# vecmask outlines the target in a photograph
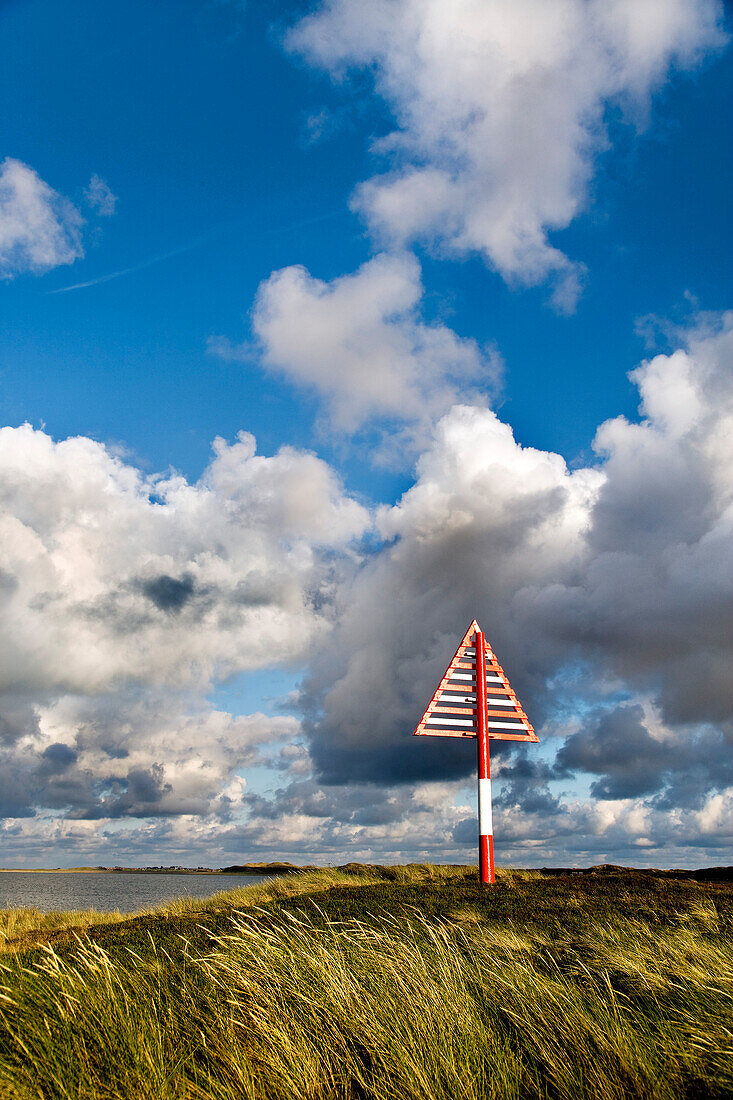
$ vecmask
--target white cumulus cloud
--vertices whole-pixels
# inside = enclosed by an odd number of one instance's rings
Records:
[[[87,437],[57,441],[27,426],[0,430],[0,523],[4,550],[0,576],[3,610],[2,686],[8,691],[106,692],[126,683],[206,685],[212,676],[298,659],[326,626],[333,554],[362,532],[368,519],[363,508],[344,494],[332,470],[315,456],[285,447],[272,457],[256,455],[254,438],[243,432],[233,445],[217,439],[213,460],[195,485],[176,475],[150,478]]]
[[[496,383],[498,367],[495,355],[441,323],[426,323],[419,312],[423,293],[419,263],[413,256],[379,254],[353,273],[327,282],[314,278],[304,267],[294,266],[275,272],[258,288],[252,322],[264,366],[277,372],[295,384],[316,391],[326,402],[330,426],[340,432],[350,432],[371,421],[430,423],[474,386],[484,391]],[[212,340],[212,349],[226,356],[250,357],[251,350]]]
[[[609,144],[608,114],[621,109],[637,127],[644,121],[651,95],[674,69],[693,69],[706,53],[723,45],[722,5],[715,0],[370,0],[328,0],[292,28],[287,46],[340,79],[349,69],[364,68],[373,72],[376,88],[393,112],[397,128],[374,147],[392,162],[391,170],[360,185],[353,202],[379,238],[400,246],[417,239],[436,243],[457,256],[477,252],[510,283],[530,285],[551,280],[555,307],[570,313],[583,283],[583,268],[551,243],[550,233],[568,226],[586,205],[596,158]]]
[[[242,815],[246,783],[239,770],[254,767],[288,768],[298,745],[299,721],[291,716],[231,715],[205,698],[221,679],[238,672],[297,662],[330,628],[339,572],[370,520],[366,510],[345,494],[332,469],[314,455],[285,447],[271,457],[258,455],[253,437],[243,432],[233,444],[215,439],[213,459],[195,484],[176,474],[148,476],[101,444],[83,436],[59,441],[27,425],[0,429],[0,614],[3,620],[0,686],[0,815],[11,821],[44,820],[47,837],[72,835],[59,826],[59,818],[102,821],[183,817],[221,822]],[[100,844],[100,832],[82,832],[76,835]]]
[[[58,266],[70,264],[84,255],[81,233],[84,222],[79,212],[71,202],[56,192],[29,166],[8,156],[0,165],[0,278],[9,279],[24,273],[42,273]]]

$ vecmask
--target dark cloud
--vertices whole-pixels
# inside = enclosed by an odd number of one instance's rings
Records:
[[[112,759],[126,759],[129,755],[129,750],[122,746],[104,743],[100,743],[99,748],[104,754]]]
[[[644,713],[640,705],[622,705],[602,715],[593,722],[590,729],[575,733],[566,740],[556,757],[556,775],[561,778],[574,771],[599,776],[590,788],[593,797],[608,800],[657,795],[656,805],[664,808],[700,806],[708,793],[733,785],[733,753],[719,729],[681,730],[673,735],[667,731],[663,739],[651,735],[644,720]]]
[[[278,820],[288,815],[305,815],[321,820],[330,820],[341,823],[368,824],[384,824],[401,820],[406,812],[405,800],[392,790],[378,784],[348,785],[323,785],[310,777],[308,780],[295,781],[277,791],[273,797],[248,796],[246,800],[252,816],[266,820]]]
[[[175,614],[181,611],[193,596],[195,591],[194,579],[189,575],[183,575],[180,579],[164,574],[157,577],[141,581],[140,586],[143,593],[153,604],[161,610]]]
[[[76,809],[69,815],[74,819],[134,817],[157,816],[164,812],[171,815],[176,813],[175,806],[163,811],[162,802],[165,795],[171,791],[171,785],[164,782],[164,771],[162,765],[156,764],[148,769],[137,768],[107,784],[108,792],[86,809]]]
[[[477,817],[469,817],[458,822],[453,829],[451,835],[452,840],[459,846],[463,846],[476,845],[478,836],[478,821]]]
[[[238,583],[233,594],[233,603],[248,607],[265,607],[278,602],[287,588],[287,582],[285,578],[280,578],[259,572],[254,572]]]
[[[294,741],[299,725],[292,717],[259,714],[236,717],[207,705],[196,695],[139,689],[93,699],[65,697],[38,708],[40,716],[30,737],[16,738],[0,749],[0,817],[42,814],[45,822],[115,819],[170,818],[191,815],[220,823],[242,813],[242,783],[235,771],[249,765],[266,765],[266,754]],[[57,732],[57,739],[48,744],[47,730]]]
[[[366,738],[363,745],[340,746],[334,744],[330,737],[331,731],[326,724],[315,727],[304,725],[305,732],[312,735],[311,754],[320,779],[325,785],[362,782],[413,783],[428,779],[452,780],[468,775],[476,767],[476,741],[425,737],[412,739],[410,735],[419,715],[410,726],[410,719],[398,724],[395,720],[383,722],[380,732],[382,736],[394,735],[395,744],[389,745],[370,745]]]
[[[531,758],[528,753],[535,746],[531,746],[529,750],[523,745],[509,762],[503,762],[499,776],[500,781],[505,786],[509,784],[521,787],[532,785],[544,784],[553,779],[557,778],[556,768],[550,765],[544,760],[536,756]],[[492,757],[500,746],[493,747]]]
[[[18,587],[18,580],[16,576],[0,568],[0,593],[4,593],[5,595],[9,595],[16,591]]]
[[[326,833],[336,833],[343,826],[367,830],[372,828],[410,826],[410,822],[420,815],[435,816],[435,805],[425,793],[425,788],[411,787],[403,784],[390,786],[375,783],[324,785],[311,777],[305,780],[296,780],[279,790],[271,797],[251,795],[245,799],[252,818],[261,821],[286,821],[290,816],[300,817],[304,815],[313,818]]]
[[[0,745],[10,745],[25,737],[32,737],[38,734],[39,728],[39,721],[37,711],[32,702],[24,697],[7,694],[0,701]]]
[[[580,771],[602,776],[591,786],[593,796],[606,799],[639,797],[657,792],[664,783],[665,772],[669,768],[671,755],[669,746],[651,737],[643,721],[643,709],[638,705],[620,707],[602,716],[590,731],[579,732],[569,737],[556,756],[559,774]]]
[[[41,755],[42,759],[42,765],[46,773],[50,775],[59,773],[66,770],[77,761],[77,752],[68,745],[61,743],[55,743],[48,746]]]
[[[1,761],[0,766],[0,819],[5,818],[34,817],[36,812],[34,804],[34,791],[31,777],[22,766],[12,765],[8,766],[8,761]]]

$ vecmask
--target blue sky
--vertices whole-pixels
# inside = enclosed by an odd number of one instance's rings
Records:
[[[33,433],[7,435],[9,501],[24,601],[7,612],[18,668],[8,679],[8,765],[28,797],[6,809],[19,863],[160,860],[195,835],[196,863],[219,851],[315,858],[471,855],[472,802],[466,746],[431,745],[423,766],[402,738],[434,675],[475,613],[546,730],[529,775],[507,762],[503,790],[507,858],[707,859],[730,835],[731,793],[703,773],[702,757],[727,734],[728,704],[716,677],[708,711],[673,687],[693,672],[671,642],[692,597],[670,557],[700,554],[723,539],[725,458],[703,442],[726,433],[702,418],[682,438],[674,425],[685,407],[727,409],[726,310],[731,304],[732,72],[723,10],[713,2],[640,4],[647,16],[629,15],[624,5],[501,3],[299,3],[190,0],[155,4],[16,0],[0,10],[1,157],[20,165],[0,206],[2,424]],[[622,639],[639,626],[620,612],[629,576],[649,598],[657,636]],[[680,734],[699,748],[701,773],[695,792],[681,791],[668,751]],[[724,627],[704,617],[694,633],[711,666],[724,661]],[[647,771],[624,784],[611,753],[626,729],[630,754],[647,760]],[[34,263],[32,233],[70,233],[71,250]],[[729,607],[717,571],[724,555],[707,560],[701,606]],[[20,185],[47,209],[49,222],[18,227]],[[364,661],[383,684],[385,715],[364,705]],[[592,449],[598,427],[619,417],[648,426],[648,442],[616,426]],[[185,761],[166,758],[182,715],[193,730]],[[556,839],[543,849],[537,790],[545,790]],[[70,669],[59,671],[38,641],[38,630],[66,650]],[[690,818],[687,849],[670,840],[674,812]],[[271,467],[244,453],[237,433],[251,433]],[[382,809],[379,826],[355,808],[367,792]],[[490,409],[511,428],[524,459],[498,433]],[[460,492],[451,473],[476,459],[477,469]],[[247,588],[248,627],[233,624],[243,584]],[[34,573],[31,531],[49,560]],[[417,631],[414,654],[405,652],[404,622]],[[670,522],[677,506],[691,519],[685,532]],[[535,532],[523,543],[502,515]],[[434,31],[445,36],[445,58],[429,47]],[[455,839],[436,849],[424,828]],[[665,490],[666,469],[679,479],[678,496]],[[465,522],[467,539],[456,551],[452,531]],[[231,447],[211,465],[216,436]],[[102,751],[114,723],[117,756]],[[680,375],[677,348],[696,366]],[[633,848],[643,818],[649,843]],[[351,724],[345,695],[364,717]],[[417,188],[404,204],[396,184]],[[52,450],[78,436],[78,449]],[[561,701],[556,683],[575,685]]]
[[[7,5],[3,15],[3,141],[64,196],[79,197],[94,171],[109,181],[120,202],[82,262],[4,287],[3,355],[7,422],[45,422],[54,436],[81,433],[122,443],[154,470],[171,464],[194,478],[205,465],[213,435],[232,436],[244,425],[268,452],[284,442],[312,446],[313,406],[258,371],[224,368],[205,354],[210,333],[246,336],[246,318],[259,282],[276,269],[298,262],[325,280],[352,270],[370,256],[370,242],[346,202],[356,182],[374,170],[365,146],[391,123],[381,105],[295,63],[281,48],[282,32],[303,5],[213,3],[159,4],[152,19],[137,5],[74,4],[75,18],[59,5],[27,2]],[[611,415],[636,413],[637,397],[625,376],[645,351],[634,325],[643,314],[674,315],[690,291],[706,309],[723,309],[730,297],[729,204],[733,158],[729,144],[720,139],[731,127],[731,70],[722,57],[692,76],[679,76],[655,99],[648,131],[631,143],[621,126],[616,147],[599,158],[592,205],[556,241],[589,267],[588,289],[570,321],[542,307],[543,290],[514,293],[479,261],[427,264],[428,310],[448,314],[458,332],[496,343],[507,365],[503,409],[521,441],[560,452],[571,461],[589,445],[597,425]],[[306,119],[325,108],[339,115],[335,133],[308,145]],[[50,293],[164,257],[170,257],[108,283],[61,295]],[[356,466],[347,472],[359,491],[374,493]],[[404,485],[376,484],[377,499]]]

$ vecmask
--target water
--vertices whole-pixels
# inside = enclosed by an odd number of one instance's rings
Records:
[[[204,898],[220,891],[267,881],[272,876],[236,874],[213,875],[71,872],[64,873],[10,871],[0,873],[0,909],[27,907],[43,911],[81,909],[130,912],[164,903],[181,897]]]

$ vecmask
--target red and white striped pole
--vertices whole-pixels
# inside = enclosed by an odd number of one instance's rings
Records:
[[[474,636],[475,652],[476,713],[477,723],[478,773],[479,869],[479,877],[482,884],[494,884],[493,834],[491,792],[489,741],[487,730],[487,704],[485,643],[483,631],[476,631]]]

